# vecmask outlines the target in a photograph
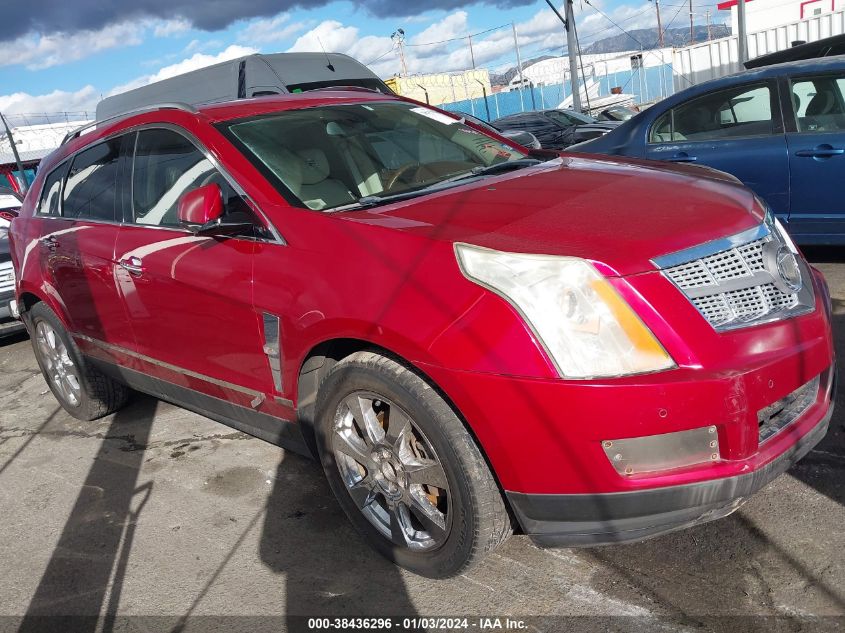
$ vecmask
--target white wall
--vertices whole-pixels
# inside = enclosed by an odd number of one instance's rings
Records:
[[[732,36],[675,50],[673,60],[674,88],[678,91],[698,83],[741,71],[743,67],[738,60],[738,37]],[[828,37],[845,33],[845,10],[839,10],[755,32],[750,31],[747,40],[748,58],[753,59],[759,56],[789,48],[792,42],[800,40],[811,42]],[[766,0],[755,0],[747,5],[755,4]],[[845,0],[836,0],[844,4]]]
[[[752,33],[830,13],[845,9],[845,0],[750,0],[746,2],[746,10],[747,32]],[[735,5],[730,8],[733,29],[732,33],[738,33],[738,11]]]
[[[638,51],[588,55],[582,56],[578,71],[581,75],[581,65],[583,65],[584,73],[587,77],[596,77],[632,71],[631,56],[642,53],[642,64],[645,68],[671,63],[673,49],[666,48],[642,52]],[[523,70],[523,75],[526,85],[530,80],[535,86],[560,84],[569,79],[569,57],[557,57],[532,64]],[[519,87],[519,74],[510,81],[510,86]]]

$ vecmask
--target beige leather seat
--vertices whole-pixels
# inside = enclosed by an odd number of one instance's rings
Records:
[[[324,150],[313,148],[298,151],[297,155],[301,161],[301,185],[297,193],[304,203],[311,209],[319,210],[351,203],[355,201],[355,197],[341,181],[330,177],[330,165]]]

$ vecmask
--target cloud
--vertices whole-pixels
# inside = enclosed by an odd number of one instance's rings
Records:
[[[239,40],[252,44],[259,44],[272,43],[287,40],[297,33],[301,32],[313,24],[313,22],[301,21],[289,23],[290,17],[287,13],[271,19],[261,20],[257,20],[251,23],[239,33]]]
[[[39,0],[37,10],[23,11],[6,11],[0,24],[0,42],[10,41],[31,33],[49,34],[58,32],[69,33],[99,30],[116,23],[146,19],[185,20],[195,28],[207,31],[220,30],[239,20],[273,16],[290,9],[313,9],[325,7],[330,0],[253,0],[242,2],[219,0],[200,2],[193,0],[94,0]],[[408,14],[408,3],[404,0],[362,0],[355,5],[373,16],[384,17],[400,17]],[[470,4],[467,0],[428,0],[423,11],[441,10],[451,11]],[[485,5],[503,8],[532,4],[534,0],[481,0]]]
[[[72,34],[63,32],[50,35],[26,35],[10,42],[0,43],[0,65],[24,64],[30,70],[46,68],[79,60],[101,51],[114,48],[141,44],[145,26],[129,22],[123,22],[107,26],[99,30],[82,31]]]
[[[88,85],[74,92],[56,90],[48,94],[35,96],[27,93],[20,92],[7,95],[0,95],[0,109],[4,114],[13,116],[22,114],[37,115],[44,113],[80,112],[84,111],[93,112],[101,96],[92,85]],[[24,119],[18,117],[21,121],[15,120],[17,124]]]
[[[180,18],[160,21],[154,26],[154,37],[169,37],[175,35],[179,35],[191,29],[191,24],[187,19]]]
[[[158,81],[172,77],[215,64],[258,52],[257,49],[238,45],[231,45],[216,55],[196,53],[190,57],[179,62],[164,67],[154,74],[143,76],[116,87],[108,92],[108,96],[120,93]]]

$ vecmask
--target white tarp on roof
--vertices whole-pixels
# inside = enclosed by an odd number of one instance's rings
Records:
[[[84,125],[87,121],[72,121],[66,122],[14,127],[12,133],[22,162],[39,160],[54,150],[60,145],[66,134]],[[0,125],[0,165],[13,164],[15,160],[8,137]]]

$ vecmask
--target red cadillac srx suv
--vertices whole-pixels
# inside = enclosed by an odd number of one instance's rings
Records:
[[[435,578],[458,574],[516,531],[547,545],[592,545],[638,540],[727,515],[810,450],[825,434],[832,411],[834,368],[828,288],[759,199],[729,176],[696,167],[525,150],[446,113],[400,98],[357,91],[317,91],[199,107],[175,104],[146,108],[74,133],[45,162],[11,230],[19,307],[41,368],[56,398],[71,415],[90,421],[124,406],[131,389],[152,394],[279,445],[318,457],[340,505],[377,551],[410,570]]]

